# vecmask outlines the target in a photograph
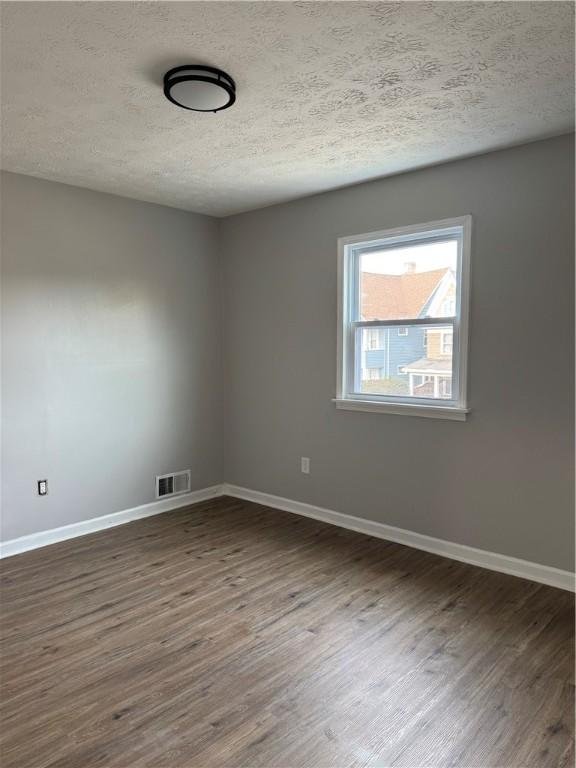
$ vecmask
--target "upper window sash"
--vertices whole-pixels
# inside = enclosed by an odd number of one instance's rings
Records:
[[[361,256],[370,252],[384,253],[388,250],[397,250],[402,247],[409,248],[417,245],[440,244],[446,242],[457,242],[457,278],[455,312],[451,317],[458,317],[460,305],[459,296],[461,280],[459,278],[462,272],[463,228],[461,224],[451,227],[444,227],[431,234],[430,229],[425,232],[419,231],[411,234],[393,235],[362,242],[355,242],[344,246],[348,253],[349,284],[352,288],[349,306],[349,322],[368,322],[360,320],[361,286],[361,275],[360,264]],[[395,318],[391,321],[383,321],[383,324],[411,324],[410,320],[417,320],[421,318]],[[372,322],[381,322],[377,320]]]

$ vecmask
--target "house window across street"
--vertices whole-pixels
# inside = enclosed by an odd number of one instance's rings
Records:
[[[453,333],[451,329],[449,330],[445,330],[441,332],[441,346],[442,354],[447,355],[452,355],[453,349]]]
[[[341,239],[339,243],[339,278],[338,375],[336,403],[339,408],[434,416],[464,420],[467,412],[466,381],[468,338],[468,291],[471,218],[465,217]]]

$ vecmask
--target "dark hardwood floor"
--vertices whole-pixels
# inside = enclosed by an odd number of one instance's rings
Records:
[[[224,498],[6,559],[2,564],[2,625],[1,768],[89,767],[138,768],[296,768],[409,766],[499,768],[567,768],[574,763],[573,595],[559,590],[477,568],[253,504]]]

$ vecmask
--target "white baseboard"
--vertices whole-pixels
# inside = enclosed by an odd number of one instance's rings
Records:
[[[575,574],[552,567],[443,540],[381,523],[261,492],[224,483],[221,491],[226,495],[308,517],[358,532],[401,544],[466,563],[571,591],[575,591]]]
[[[6,541],[0,543],[0,557],[5,558],[48,545],[120,525],[136,520],[159,514],[217,497],[222,496],[222,485],[211,487],[176,496],[96,518],[40,532]]]
[[[432,537],[426,535],[285,498],[224,483],[219,485],[147,504],[89,520],[25,536],[0,543],[0,557],[4,558],[49,545],[180,508],[224,495],[234,497],[318,520],[341,527],[422,550],[466,563],[571,591],[575,591],[575,575],[570,572],[520,559]]]

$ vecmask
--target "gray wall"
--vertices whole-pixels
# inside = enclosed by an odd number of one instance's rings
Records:
[[[222,481],[220,306],[216,219],[14,174],[2,174],[3,447],[3,540],[107,514],[153,501],[155,474],[192,468],[192,488],[203,488]],[[36,480],[49,479],[49,496],[36,496]]]
[[[411,173],[233,217],[222,222],[226,404],[225,475],[228,482],[306,502],[480,548],[566,569],[573,569],[574,517],[573,490],[573,138],[566,136]],[[474,216],[470,361],[470,419],[464,423],[401,416],[336,411],[330,399],[335,395],[336,347],[336,239],[342,236],[469,214]],[[300,474],[300,456],[311,457],[311,475]]]
[[[204,488],[222,480],[474,546],[566,569],[573,568],[573,137],[561,137],[317,196],[220,221],[162,207],[12,174],[2,174],[3,490],[2,539],[9,539],[154,501],[154,475],[191,467],[194,488]],[[336,239],[341,236],[466,214],[473,214],[470,418],[464,423],[342,411],[334,409],[336,354]],[[51,493],[43,499],[36,495],[36,480],[47,476]],[[311,457],[311,475],[300,474],[300,456]],[[224,339],[224,372],[221,365],[221,335]]]

